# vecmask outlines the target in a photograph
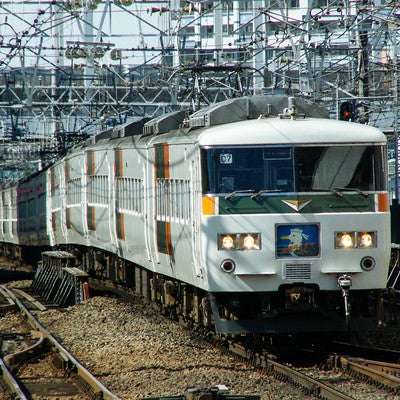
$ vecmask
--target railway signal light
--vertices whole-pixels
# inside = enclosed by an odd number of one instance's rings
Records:
[[[353,121],[354,119],[354,106],[352,102],[350,101],[344,101],[346,102],[342,102],[340,106],[340,113],[339,118],[340,120],[349,121]]]

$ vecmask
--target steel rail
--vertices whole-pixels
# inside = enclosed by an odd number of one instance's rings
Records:
[[[15,288],[13,288],[13,292],[24,298],[29,302],[36,308],[40,311],[44,311],[48,308],[38,301],[33,297],[27,293],[22,290]]]
[[[1,307],[2,308],[10,308],[15,307],[15,303],[13,299],[9,296],[3,288],[4,287],[0,286],[0,294],[4,299],[6,302],[6,304],[2,304]]]
[[[379,361],[368,360],[357,358],[344,357],[340,357],[340,361],[343,369],[348,370],[369,378],[376,382],[392,389],[400,389],[400,379],[397,375],[399,374],[400,370],[400,365],[398,364],[381,362]]]
[[[62,358],[67,362],[71,363],[76,369],[77,374],[82,380],[88,384],[93,392],[104,400],[121,400],[110,391],[100,382],[71,354],[67,351],[35,317],[19,299],[15,295],[11,290],[3,286],[1,286],[8,295],[8,296],[12,298],[19,308],[25,315],[32,328],[40,332],[43,338],[47,339],[50,343],[59,353]]]
[[[314,394],[323,399],[330,400],[354,400],[354,398],[302,373],[280,363],[263,354],[251,354],[246,348],[241,345],[229,343],[228,348],[229,351],[249,361],[251,361],[257,366],[266,370],[282,380],[288,379],[295,384],[304,388],[310,393]]]
[[[2,358],[0,358],[0,367],[3,381],[4,381],[8,388],[12,396],[13,400],[29,400],[29,397],[27,397],[21,388],[19,384],[15,379],[13,375]]]

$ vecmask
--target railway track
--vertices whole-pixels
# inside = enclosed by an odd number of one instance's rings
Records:
[[[333,379],[329,385],[297,370],[274,360],[267,354],[254,354],[243,346],[233,343],[229,343],[229,351],[244,359],[249,361],[273,375],[296,386],[301,387],[305,393],[322,399],[333,400],[349,400],[355,398],[352,393],[345,393],[341,390],[335,389]],[[374,387],[387,390],[389,395],[396,395],[400,394],[400,364],[366,359],[358,357],[352,357],[341,355],[330,355],[327,363],[332,371],[341,369],[349,376]]]
[[[35,333],[30,336],[37,336],[37,341],[33,344],[20,351],[3,356],[0,360],[2,386],[6,388],[11,399],[18,399],[22,400],[36,398],[58,399],[66,395],[68,399],[91,399],[118,400],[117,396],[112,393],[85,368],[56,340],[46,328],[42,326],[19,297],[23,297],[31,307],[41,310],[44,306],[20,290],[11,290],[1,285],[1,293],[6,300],[6,304],[17,307],[29,325]]]
[[[351,400],[354,398],[328,385],[317,379],[311,377],[293,368],[272,359],[270,354],[253,353],[240,344],[230,343],[228,347],[228,351],[242,358],[247,360],[272,375],[293,385],[300,387],[307,394],[320,398],[330,400]]]
[[[380,387],[382,386],[398,394],[400,390],[400,364],[390,363],[372,360],[361,359],[359,358],[346,357],[340,356],[340,365],[349,373],[361,379],[372,383]]]
[[[266,352],[257,353],[240,344],[231,341],[225,346],[225,350],[264,371],[269,376],[273,376],[296,387],[300,387],[305,394],[311,399],[354,399],[351,393],[340,388],[337,389],[329,378],[319,379],[302,372],[298,369],[277,361],[277,359]],[[380,362],[375,364],[380,367],[372,367],[372,361],[336,354],[330,357],[329,363],[333,371],[342,368],[349,377],[354,377],[368,385],[374,385],[378,387],[387,389],[389,393],[396,393],[398,389],[398,379],[394,374],[392,379],[388,378],[390,367],[395,375],[400,372],[394,368],[398,365]],[[57,364],[63,376],[74,377],[80,376],[80,366],[75,364],[64,352],[57,349],[49,352],[46,356],[40,355],[44,360],[45,364]],[[0,290],[7,299],[7,303],[18,305],[22,298],[26,308],[43,309],[43,305],[24,292],[17,289],[10,290],[0,286]],[[11,378],[2,378],[10,380],[9,386],[13,387],[14,393],[20,390],[24,393],[27,388],[38,393],[43,393],[44,383],[33,383],[30,379],[20,375],[13,382]],[[58,381],[60,377],[55,376],[54,381],[54,386],[59,388],[58,396],[61,397],[62,389],[65,393],[69,393],[72,400],[74,389],[67,389]],[[8,361],[5,365],[3,376],[7,373],[7,369],[14,373],[16,369],[15,365],[20,363],[13,361]],[[42,327],[37,329],[43,339],[46,343],[50,334]],[[98,393],[100,389],[94,389],[90,382],[92,395]],[[110,395],[98,394],[105,399],[115,399],[118,397],[107,397]],[[185,398],[185,395],[175,395],[171,393],[172,398]],[[24,383],[25,389],[18,389],[17,383]],[[80,395],[79,399],[90,398]],[[29,369],[28,364],[24,362],[25,368]],[[40,375],[46,374],[50,376],[50,372],[45,372]],[[49,394],[49,385],[46,393]],[[378,371],[372,375],[373,370]],[[27,317],[30,322],[32,317]],[[35,331],[37,325],[34,322]]]

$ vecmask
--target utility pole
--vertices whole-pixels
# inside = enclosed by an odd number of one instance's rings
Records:
[[[358,40],[359,44],[358,57],[358,69],[359,73],[358,86],[358,94],[360,98],[369,98],[369,42],[368,31],[371,29],[372,23],[371,17],[365,12],[367,6],[363,0],[362,3],[359,7],[360,14],[363,18],[358,29]],[[367,106],[363,103],[359,105],[358,112],[358,119],[360,123],[368,123],[369,119]]]

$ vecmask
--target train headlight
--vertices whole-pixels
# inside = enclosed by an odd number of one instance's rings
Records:
[[[261,247],[261,233],[233,233],[231,234],[218,234],[218,250],[259,250]]]
[[[231,250],[234,246],[234,242],[233,237],[229,235],[226,235],[222,237],[221,246],[221,248],[228,250]]]
[[[363,232],[358,235],[358,247],[361,248],[367,248],[376,247],[376,236],[375,232]]]
[[[356,243],[355,238],[355,232],[337,232],[336,234],[335,247],[338,248],[348,249],[349,248],[354,248]]]
[[[244,249],[249,250],[254,249],[255,244],[255,240],[253,236],[249,235],[248,235],[243,238],[243,243]]]
[[[345,232],[335,232],[335,248],[340,249],[349,249],[353,248],[366,249],[376,247],[377,239],[376,232],[364,232],[349,231]]]

